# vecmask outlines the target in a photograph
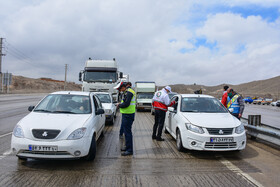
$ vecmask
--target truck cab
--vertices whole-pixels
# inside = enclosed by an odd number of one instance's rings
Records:
[[[92,60],[90,57],[85,63],[85,68],[79,74],[79,79],[82,83],[82,91],[95,92],[106,92],[111,93],[115,101],[119,97],[117,96],[118,92],[114,88],[120,81],[123,75],[122,72],[119,72],[117,63],[115,59],[111,60]]]
[[[139,82],[135,82],[135,89],[137,97],[136,98],[136,109],[138,110],[142,109],[147,110],[151,110],[152,106],[152,101],[155,91],[156,87],[155,82],[141,81],[137,81]]]

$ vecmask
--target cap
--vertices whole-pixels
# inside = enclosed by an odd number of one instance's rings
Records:
[[[169,91],[170,93],[171,91],[171,87],[169,86],[165,86],[165,89]]]
[[[120,90],[121,87],[125,87],[126,86],[124,82],[120,82],[116,87],[113,88],[119,90]]]

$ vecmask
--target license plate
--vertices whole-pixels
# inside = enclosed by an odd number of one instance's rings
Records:
[[[59,149],[58,148],[57,146],[48,146],[34,145],[29,145],[29,151],[42,151],[51,152],[55,152]]]
[[[215,138],[210,138],[210,142],[216,142],[214,143],[221,142],[233,142],[234,140],[234,138],[232,137],[213,137]]]

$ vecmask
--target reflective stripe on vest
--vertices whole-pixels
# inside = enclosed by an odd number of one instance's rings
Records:
[[[129,88],[125,91],[130,92],[133,94],[132,100],[131,98],[130,105],[128,107],[124,108],[120,108],[120,112],[126,114],[130,114],[135,113],[136,101],[136,93],[130,88]],[[125,102],[123,100],[122,99],[121,103]]]
[[[228,102],[227,107],[228,109],[233,108],[233,112],[231,113],[238,114],[239,114],[240,110],[240,104],[238,102],[238,100],[237,100],[240,95],[236,94],[238,95],[234,95],[234,97]]]

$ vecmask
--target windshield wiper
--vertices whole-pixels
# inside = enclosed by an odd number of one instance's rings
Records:
[[[198,112],[198,110],[185,110],[187,111],[182,111],[185,112]]]
[[[76,114],[78,114],[70,111],[69,111],[51,111],[54,113],[65,113]]]
[[[48,112],[48,113],[52,112],[52,111],[41,109],[36,109],[38,110],[34,110],[34,112]]]

